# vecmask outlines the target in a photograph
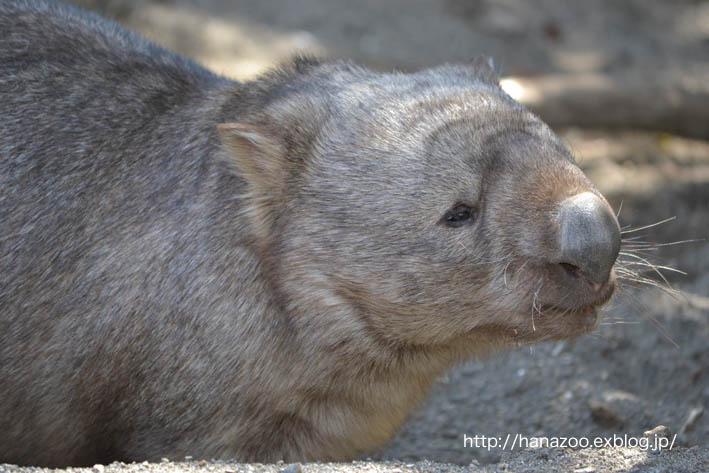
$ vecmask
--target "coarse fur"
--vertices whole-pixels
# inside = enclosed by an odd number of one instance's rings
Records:
[[[590,331],[599,322],[594,307],[606,301],[613,290],[613,273],[600,289],[558,265],[559,202],[584,191],[600,196],[550,129],[500,90],[486,60],[407,73],[378,74],[346,61],[326,62],[300,58],[254,81],[235,84],[96,16],[64,5],[40,1],[0,1],[0,426],[0,462],[54,466],[192,456],[262,462],[346,459],[386,442],[425,396],[435,379],[455,362],[511,345],[574,337]],[[460,202],[476,210],[474,223],[456,228],[441,223],[447,211]]]

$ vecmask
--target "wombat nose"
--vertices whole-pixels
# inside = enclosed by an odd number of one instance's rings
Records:
[[[584,192],[565,199],[560,205],[559,216],[561,226],[559,263],[577,268],[592,281],[601,284],[606,281],[619,252],[620,246],[620,229],[616,218],[610,208],[604,201],[594,194],[589,192]]]

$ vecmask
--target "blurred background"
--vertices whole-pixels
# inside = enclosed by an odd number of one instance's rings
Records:
[[[352,59],[379,70],[412,70],[447,62],[465,61],[481,52],[493,57],[506,91],[541,115],[563,137],[590,178],[609,199],[627,230],[675,217],[665,224],[626,234],[627,245],[652,242],[670,245],[635,248],[642,253],[620,256],[665,290],[625,279],[596,334],[577,341],[549,344],[465,364],[439,383],[433,396],[386,449],[371,454],[372,458],[427,459],[459,463],[499,461],[502,451],[463,448],[462,435],[608,436],[614,433],[636,436],[660,423],[669,427],[682,445],[709,445],[709,352],[709,120],[709,2],[694,0],[588,0],[580,3],[557,0],[281,0],[73,0],[139,32],[163,46],[192,57],[211,70],[238,80],[249,80],[297,52]],[[661,269],[662,277],[637,256],[684,273]]]

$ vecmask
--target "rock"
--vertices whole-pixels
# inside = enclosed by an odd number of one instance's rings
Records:
[[[670,439],[673,435],[672,431],[667,427],[663,425],[659,425],[643,433],[643,437],[652,438],[660,437]]]

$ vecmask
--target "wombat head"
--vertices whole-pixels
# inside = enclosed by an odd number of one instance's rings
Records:
[[[231,117],[238,116],[238,122],[219,125],[220,136],[249,189],[247,207],[265,264],[278,273],[287,307],[326,313],[328,308],[347,306],[356,313],[356,324],[389,342],[412,345],[463,344],[482,338],[494,345],[566,338],[589,332],[600,320],[596,307],[607,301],[614,289],[613,265],[620,246],[619,223],[605,200],[582,173],[561,141],[545,124],[503,92],[486,60],[476,60],[472,64],[447,65],[410,74],[380,74],[349,64],[300,61],[238,94]]]

